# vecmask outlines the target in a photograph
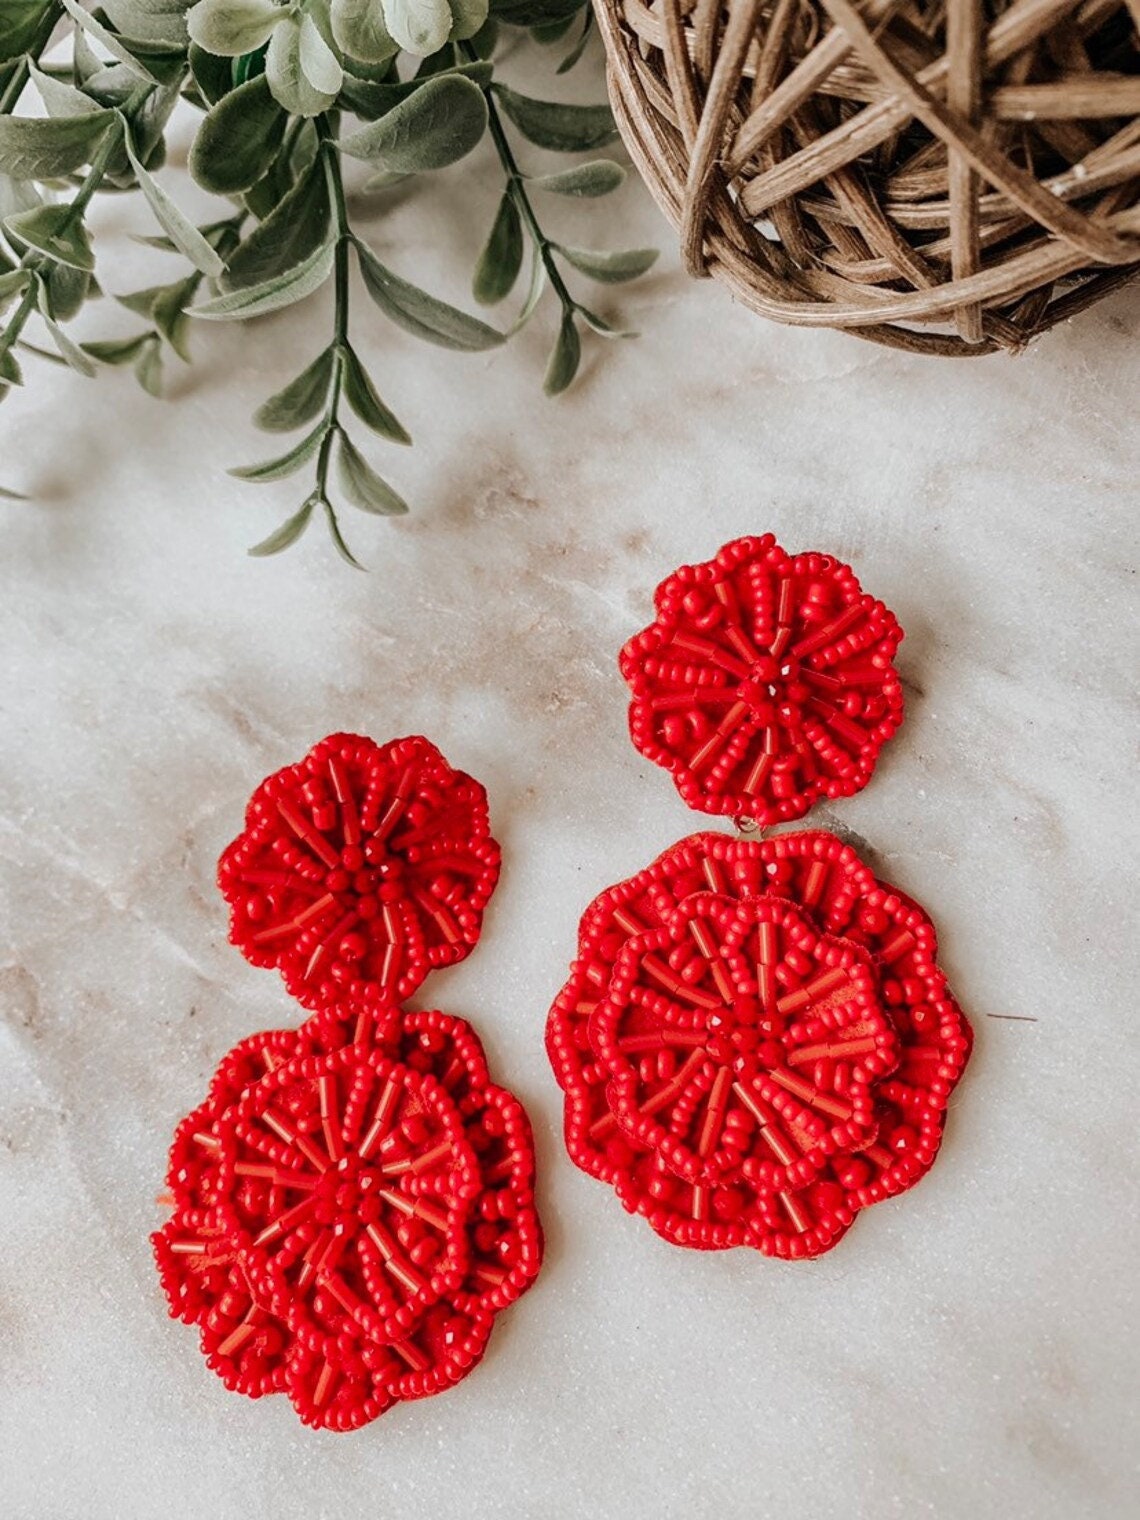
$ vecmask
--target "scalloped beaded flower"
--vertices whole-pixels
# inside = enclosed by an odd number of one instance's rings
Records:
[[[431,969],[462,960],[478,940],[483,910],[497,882],[500,862],[499,845],[490,837],[486,793],[476,780],[451,768],[435,746],[417,735],[381,745],[359,736],[337,734],[320,741],[301,762],[278,771],[259,786],[248,805],[245,831],[222,853],[217,882],[231,909],[231,940],[253,965],[279,968],[290,993],[309,1009],[352,991],[408,997]]]
[[[205,1102],[182,1122],[174,1136],[168,1178],[174,1215],[151,1239],[172,1316],[199,1327],[206,1362],[230,1388],[254,1397],[284,1391],[307,1425],[343,1430],[358,1428],[400,1401],[428,1396],[461,1380],[483,1356],[496,1313],[526,1291],[540,1270],[542,1239],[533,1197],[533,1147],[525,1112],[514,1097],[491,1083],[479,1042],[466,1022],[435,1011],[411,1013],[353,1004],[316,1015],[296,1032],[269,1031],[242,1042],[221,1062]]]
[[[836,1243],[862,1209],[910,1187],[931,1167],[939,1148],[947,1103],[969,1057],[971,1032],[937,965],[935,931],[921,908],[875,878],[853,850],[828,833],[812,831],[753,841],[706,833],[681,841],[640,874],[603,892],[586,911],[580,926],[579,957],[549,1016],[546,1047],[565,1098],[566,1147],[580,1168],[614,1186],[624,1205],[673,1243],[707,1249],[746,1245],[780,1257],[813,1257]]]
[[[702,812],[750,818],[764,825],[800,818],[817,798],[853,795],[869,781],[881,747],[901,724],[903,691],[892,661],[903,633],[891,611],[863,591],[851,568],[818,552],[789,556],[770,534],[728,543],[710,562],[678,569],[657,587],[655,621],[623,646],[619,666],[631,690],[630,731],[634,745],[647,758],[671,771],[684,801]]]

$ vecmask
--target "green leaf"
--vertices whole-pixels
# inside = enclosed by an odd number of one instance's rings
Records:
[[[616,139],[617,131],[608,105],[589,106],[561,104],[533,99],[497,83],[492,87],[505,113],[524,136],[538,146],[560,152],[573,152],[595,150]]]
[[[200,281],[195,274],[187,279],[158,289],[151,311],[152,319],[158,331],[182,360],[189,363],[191,358],[188,341],[190,324],[186,309],[196,294]]]
[[[332,0],[330,16],[332,34],[338,46],[348,55],[369,64],[381,63],[395,55],[399,50],[399,45],[389,33],[384,23],[382,8],[378,0]]]
[[[19,493],[0,486],[0,499],[13,502],[25,502],[30,499],[24,494]]]
[[[35,249],[55,261],[75,269],[90,272],[94,267],[94,255],[86,230],[78,219],[74,217],[71,205],[45,205],[9,218],[5,225],[8,231],[26,245]]]
[[[230,291],[256,286],[301,264],[327,242],[330,217],[329,191],[323,164],[318,162],[279,202],[275,208],[238,247],[230,257],[223,283],[224,290]]]
[[[38,305],[39,313],[55,344],[60,356],[68,366],[88,378],[94,378],[97,369],[89,356],[78,346],[54,319],[49,306],[46,282],[40,278],[38,282]]]
[[[40,118],[0,116],[0,171],[16,180],[41,180],[61,177],[75,172],[88,162],[114,120],[114,114],[108,110],[94,110],[85,116]]]
[[[514,286],[521,270],[524,248],[521,221],[513,196],[506,191],[501,200],[489,238],[480,255],[473,278],[473,293],[479,304],[494,305],[506,297]]]
[[[584,198],[596,198],[612,192],[623,183],[626,175],[622,166],[611,160],[602,159],[588,162],[560,172],[528,178],[528,187],[566,196]]]
[[[162,364],[160,343],[156,338],[148,337],[145,341],[134,366],[134,372],[140,386],[150,395],[156,399],[161,399]]]
[[[268,41],[275,27],[289,14],[271,0],[201,0],[186,13],[187,30],[193,42],[210,54],[232,58],[257,51]]]
[[[152,83],[159,83],[161,74],[165,71],[160,67],[156,73],[127,45],[128,41],[106,26],[76,0],[59,0],[63,7],[77,24],[107,51],[134,72],[139,78]],[[161,58],[161,45],[153,44],[155,48]]]
[[[331,346],[326,349],[299,375],[282,390],[267,400],[254,415],[255,426],[271,432],[288,432],[301,427],[319,413],[325,404],[333,371],[335,348]]]
[[[466,40],[475,37],[487,22],[489,11],[489,0],[449,0],[453,23],[450,35],[452,41]]]
[[[268,537],[247,551],[250,556],[263,557],[278,553],[290,546],[300,538],[309,523],[315,503],[315,499],[307,500],[299,511],[291,517]]]
[[[556,70],[557,75],[563,75],[571,71],[581,59],[591,37],[593,22],[593,12],[587,8],[584,24],[578,41],[568,54],[563,58]]]
[[[431,78],[375,122],[369,124],[341,140],[340,148],[351,156],[362,159],[396,173],[415,173],[443,168],[468,154],[480,140],[487,125],[487,104],[481,89],[471,80],[456,72]]]
[[[354,352],[346,346],[342,350],[342,382],[343,392],[355,414],[373,431],[387,440],[407,445],[413,440],[398,420],[382,401]]]
[[[93,277],[85,271],[75,269],[63,264],[53,263],[46,272],[47,299],[51,313],[58,321],[69,321],[78,313],[89,294]]]
[[[119,32],[125,32],[145,42],[185,46],[187,41],[186,13],[186,0],[104,0],[103,6],[113,24]]]
[[[540,250],[536,248],[533,255],[530,281],[527,296],[523,306],[509,332],[511,337],[524,327],[531,318],[538,305],[546,285],[546,269]]]
[[[83,351],[98,362],[110,366],[120,366],[133,363],[149,340],[149,335],[144,333],[133,337],[119,340],[106,340],[85,342],[81,346]]]
[[[402,515],[409,511],[406,502],[376,473],[342,430],[338,436],[337,469],[338,481],[345,498],[360,510],[379,515]]]
[[[348,546],[342,534],[337,516],[329,500],[323,500],[322,503],[325,513],[330,536],[340,556],[350,565],[358,570],[363,571],[364,567],[354,556]]]
[[[575,324],[573,311],[564,311],[558,337],[550,359],[544,381],[544,391],[549,396],[560,394],[571,384],[578,371],[581,355],[580,338]]]
[[[397,324],[413,335],[447,348],[464,351],[481,351],[501,345],[505,340],[504,334],[406,281],[382,264],[362,242],[354,240],[365,286],[378,308]]]
[[[207,107],[213,106],[232,89],[234,83],[230,61],[221,58],[192,43],[188,51],[188,59],[191,75]]]
[[[634,279],[645,273],[658,258],[658,249],[636,249],[610,252],[576,249],[554,244],[555,248],[578,270],[594,280],[603,283],[620,283]]]
[[[401,48],[415,56],[424,57],[434,54],[447,42],[452,26],[452,15],[448,0],[384,0],[384,15],[389,32]]]
[[[177,248],[199,271],[210,277],[218,277],[226,267],[220,256],[144,167],[135,151],[126,119],[121,117],[126,153],[142,192],[155,218]]]
[[[3,12],[0,16],[0,62],[7,62],[18,58],[32,47],[40,33],[48,7],[44,0],[6,0]]]
[[[14,353],[10,350],[0,355],[0,385],[15,385],[20,386],[24,383],[21,369]]]
[[[596,314],[580,305],[577,309],[578,314],[595,333],[607,339],[620,339],[633,338],[638,335],[635,331],[624,329],[617,329]]]
[[[310,17],[306,17],[302,24],[289,17],[275,29],[267,51],[265,78],[274,97],[291,116],[314,117],[327,110],[335,100],[336,90],[330,92],[319,89],[312,84],[306,74],[304,64],[312,44],[303,45],[304,40],[316,32]]]
[[[266,77],[258,76],[223,97],[211,109],[201,124],[189,155],[189,168],[196,181],[204,188],[219,194],[232,194],[250,189],[268,169],[279,148],[287,119],[273,98]]]
[[[316,428],[285,454],[275,459],[251,466],[231,468],[228,473],[236,478],[255,483],[270,483],[288,477],[298,470],[316,454],[326,433],[324,420]]]
[[[33,63],[29,61],[28,72],[50,116],[55,117],[70,117],[90,115],[97,105],[90,97],[66,82],[42,71]]]
[[[31,277],[29,271],[22,269],[15,269],[0,275],[0,312],[4,311],[11,302],[26,289]]]
[[[333,100],[339,91],[343,82],[343,70],[338,58],[322,34],[313,15],[306,14],[300,24],[300,60],[302,73],[313,89]]]
[[[327,243],[298,266],[259,285],[223,294],[201,306],[190,309],[190,316],[215,320],[245,319],[275,311],[294,304],[308,297],[325,283],[332,271],[334,259],[334,247]]]

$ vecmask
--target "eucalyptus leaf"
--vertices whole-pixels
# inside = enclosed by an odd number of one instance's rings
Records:
[[[42,180],[65,176],[75,172],[88,162],[115,118],[112,111],[97,108],[85,116],[57,117],[47,119],[0,116],[0,172],[17,180]]]
[[[178,250],[203,274],[216,279],[226,267],[221,257],[145,168],[136,154],[127,122],[123,118],[122,123],[125,150],[140,188],[155,218]]]
[[[379,0],[332,0],[330,12],[331,29],[337,45],[349,56],[369,64],[380,63],[394,56],[399,50],[399,45],[387,30]]]
[[[603,283],[620,283],[634,279],[645,273],[658,258],[658,249],[636,249],[610,252],[578,249],[554,244],[558,252],[578,270],[594,280]]]
[[[559,395],[571,384],[578,371],[581,355],[580,337],[571,311],[564,311],[557,340],[549,362],[544,381],[544,391],[549,396]]]
[[[44,254],[50,259],[75,269],[90,272],[94,267],[94,255],[86,230],[69,205],[45,205],[9,218],[5,224],[7,230],[24,244]]]
[[[479,304],[492,305],[504,299],[516,284],[521,268],[524,250],[521,220],[513,197],[508,190],[502,196],[489,238],[480,255],[473,278],[473,293]]]
[[[250,556],[263,557],[275,554],[289,547],[301,537],[309,523],[316,501],[310,498],[298,511],[268,537],[247,551]]]
[[[528,178],[528,186],[536,189],[569,197],[586,198],[596,198],[611,193],[624,182],[626,175],[622,166],[611,160],[602,159],[588,162],[559,172]]]
[[[468,154],[480,140],[487,126],[487,104],[481,89],[471,80],[456,72],[431,78],[394,106],[386,115],[342,139],[340,145],[345,153],[397,173],[415,173],[443,168]]]
[[[266,56],[265,78],[274,98],[291,115],[314,117],[326,111],[334,102],[337,91],[327,92],[317,88],[305,74],[302,57],[303,25],[290,17],[280,23],[274,30]]]
[[[537,146],[561,152],[591,151],[602,147],[616,138],[617,131],[608,105],[589,106],[563,104],[539,100],[523,95],[503,85],[496,84],[492,87],[505,113],[523,135]]]
[[[230,469],[228,473],[236,478],[255,483],[270,483],[286,478],[295,473],[316,454],[326,434],[324,421],[320,425],[285,454],[272,460],[255,465]]]
[[[365,286],[378,308],[393,321],[413,335],[447,348],[464,351],[481,351],[501,345],[505,340],[505,335],[474,317],[432,296],[384,266],[366,246],[357,240],[355,244]]]
[[[329,346],[287,386],[264,403],[254,415],[255,426],[271,432],[288,432],[300,428],[318,414],[326,403],[333,372],[336,348]]]
[[[256,286],[301,264],[327,241],[330,216],[329,191],[323,164],[318,162],[277,204],[275,208],[231,254],[222,284],[227,291]]]
[[[354,352],[346,346],[342,351],[342,382],[343,392],[355,414],[373,431],[387,440],[403,444],[412,444],[411,436],[380,398]]]
[[[385,22],[390,33],[401,48],[415,56],[426,57],[436,53],[447,42],[452,26],[452,14],[448,0],[383,0]]]
[[[331,244],[324,244],[298,266],[259,285],[223,294],[201,306],[191,308],[189,314],[195,317],[216,320],[241,320],[269,313],[297,303],[312,294],[326,282],[332,271],[335,250]]]
[[[150,395],[156,399],[162,399],[162,369],[161,346],[156,338],[148,337],[144,342],[134,366],[134,374],[141,387]]]
[[[278,151],[287,120],[272,95],[265,76],[258,76],[221,98],[211,109],[200,126],[189,156],[189,168],[196,181],[204,188],[219,194],[234,194],[248,189],[263,176]]]
[[[289,13],[271,0],[200,0],[188,12],[186,18],[187,30],[192,41],[207,52],[218,56],[234,58],[256,51],[266,43],[278,23]]]
[[[337,467],[338,482],[345,498],[360,510],[379,515],[404,515],[408,510],[406,502],[376,473],[342,430],[338,436]]]

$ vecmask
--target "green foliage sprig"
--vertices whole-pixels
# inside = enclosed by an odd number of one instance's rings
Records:
[[[0,15],[0,400],[24,379],[22,358],[48,358],[92,377],[101,366],[130,366],[146,391],[159,395],[165,355],[187,361],[194,321],[243,321],[298,304],[332,281],[333,327],[330,343],[254,415],[262,430],[301,437],[277,457],[231,472],[243,480],[268,483],[310,471],[312,483],[292,516],[250,553],[272,555],[296,541],[316,513],[324,517],[337,550],[355,566],[337,514],[340,505],[383,516],[404,513],[407,505],[349,435],[350,420],[387,443],[408,445],[411,435],[382,398],[351,339],[352,268],[381,316],[421,339],[451,350],[477,352],[500,345],[528,323],[549,289],[560,304],[559,332],[544,375],[548,395],[566,390],[579,370],[583,329],[607,338],[624,337],[572,290],[578,276],[605,284],[632,280],[652,265],[654,250],[596,251],[553,241],[538,212],[544,197],[595,198],[617,189],[626,171],[601,152],[617,137],[607,105],[564,105],[524,95],[495,77],[501,26],[524,30],[542,47],[567,42],[557,72],[575,67],[590,37],[588,0],[185,0],[106,0],[96,9],[75,0],[6,0]],[[476,304],[496,308],[520,285],[529,247],[529,279],[514,318],[499,327],[445,302],[385,265],[350,221],[344,183],[345,159],[367,165],[371,191],[452,165],[490,138],[504,182],[471,283]],[[88,213],[97,194],[140,193],[157,227],[147,242],[184,261],[177,279],[116,298],[147,324],[129,336],[78,343],[67,326],[100,291]],[[198,185],[229,202],[227,213],[196,226],[160,181],[170,116],[181,99],[201,112],[188,163]],[[559,173],[525,172],[519,144],[584,157]],[[27,336],[37,321],[50,348]]]

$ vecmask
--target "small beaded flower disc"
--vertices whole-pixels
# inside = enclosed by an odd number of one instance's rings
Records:
[[[546,1047],[565,1098],[566,1147],[580,1168],[614,1186],[623,1204],[669,1241],[706,1250],[742,1245],[787,1259],[815,1256],[834,1245],[862,1209],[911,1187],[935,1162],[949,1097],[969,1058],[971,1032],[936,963],[936,935],[923,909],[874,877],[855,852],[828,832],[811,831],[752,841],[704,833],[679,842],[640,874],[603,892],[581,918],[578,959],[549,1016]]]
[[[891,611],[863,591],[851,568],[817,552],[790,556],[769,535],[730,542],[709,563],[681,567],[656,589],[656,620],[624,646],[619,667],[631,689],[630,730],[634,745],[645,757],[670,770],[685,802],[702,812],[748,818],[763,826],[802,817],[816,799],[850,796],[867,784],[882,746],[901,724],[903,690],[892,662],[903,633]]]
[[[380,746],[364,737],[339,734],[323,739],[303,760],[268,777],[250,799],[244,832],[226,849],[219,864],[218,884],[231,909],[231,939],[253,965],[279,968],[291,995],[309,1009],[352,990],[409,996],[431,969],[464,959],[478,939],[483,909],[498,882],[500,851],[490,836],[486,795],[478,781],[452,769],[429,741],[416,735]]]
[[[338,1430],[357,1429],[398,1402],[437,1393],[463,1379],[484,1353],[496,1314],[526,1292],[541,1266],[542,1235],[534,1203],[534,1156],[529,1124],[519,1101],[491,1081],[480,1043],[468,1023],[440,1012],[408,1012],[394,1000],[419,985],[431,967],[459,960],[477,943],[483,908],[497,880],[500,851],[489,833],[485,793],[420,736],[377,746],[367,739],[335,734],[257,789],[248,811],[246,832],[223,854],[218,878],[232,909],[232,939],[255,965],[280,967],[290,991],[315,1012],[297,1031],[273,1030],[246,1039],[222,1060],[203,1103],[178,1125],[167,1171],[172,1218],[151,1239],[171,1315],[199,1327],[205,1361],[231,1389],[254,1397],[283,1391],[305,1424]]]

